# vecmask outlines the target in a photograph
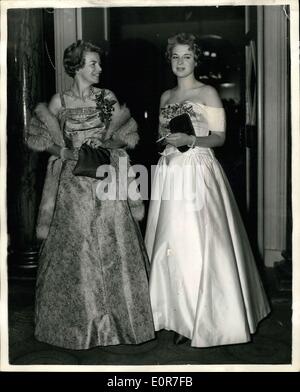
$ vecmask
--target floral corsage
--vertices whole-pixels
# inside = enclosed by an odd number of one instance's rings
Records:
[[[114,110],[114,105],[117,101],[113,99],[109,99],[106,94],[104,89],[103,89],[99,92],[95,94],[96,107],[99,111],[99,118],[105,125],[107,129],[109,125],[112,117],[112,113]]]

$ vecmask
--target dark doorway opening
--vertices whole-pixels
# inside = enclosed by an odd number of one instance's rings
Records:
[[[216,155],[225,171],[231,185],[244,220],[247,226],[246,195],[246,169],[244,128],[245,120],[245,43],[244,39],[245,23],[245,7],[118,7],[109,9],[109,52],[106,61],[105,85],[116,93],[121,102],[126,102],[139,125],[141,140],[139,147],[132,154],[133,161],[143,164],[148,168],[157,162],[159,157],[155,142],[157,138],[160,94],[176,84],[165,56],[166,45],[168,37],[182,31],[193,33],[198,36],[203,52],[202,60],[197,76],[203,82],[213,85],[219,93],[223,102],[227,119],[227,138],[224,146],[215,150]]]

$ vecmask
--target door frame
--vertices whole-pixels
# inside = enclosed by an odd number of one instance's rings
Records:
[[[256,30],[257,50],[257,110],[256,127],[257,133],[256,137],[257,145],[257,192],[253,195],[249,189],[250,197],[256,197],[257,211],[249,211],[257,214],[257,244],[259,256],[267,267],[273,267],[275,263],[282,259],[282,253],[286,248],[287,234],[288,174],[288,132],[290,132],[290,92],[289,87],[290,81],[288,36],[289,38],[289,20],[285,9],[281,6],[256,6],[257,25]],[[246,26],[249,25],[249,16],[246,16]]]

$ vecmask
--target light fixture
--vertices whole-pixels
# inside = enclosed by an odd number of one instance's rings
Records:
[[[227,88],[234,87],[235,85],[235,83],[229,82],[223,82],[225,83],[221,83],[220,86],[220,87]]]

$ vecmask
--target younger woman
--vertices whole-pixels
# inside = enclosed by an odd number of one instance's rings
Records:
[[[150,281],[150,294],[155,326],[155,330],[165,329],[176,331],[175,343],[182,343],[190,338],[192,347],[205,347],[248,342],[256,329],[258,322],[269,313],[269,305],[256,266],[245,230],[233,195],[226,177],[212,150],[213,147],[221,146],[225,139],[225,116],[221,101],[215,89],[196,80],[193,72],[199,60],[199,49],[192,34],[178,34],[168,40],[167,52],[173,72],[177,78],[177,86],[163,93],[160,104],[160,136],[165,138],[166,147],[159,161],[154,178],[145,239],[147,249],[151,264]],[[183,113],[188,113],[195,131],[195,136],[180,132],[170,134],[169,123],[171,119]],[[178,148],[184,146],[187,151],[181,152]]]

